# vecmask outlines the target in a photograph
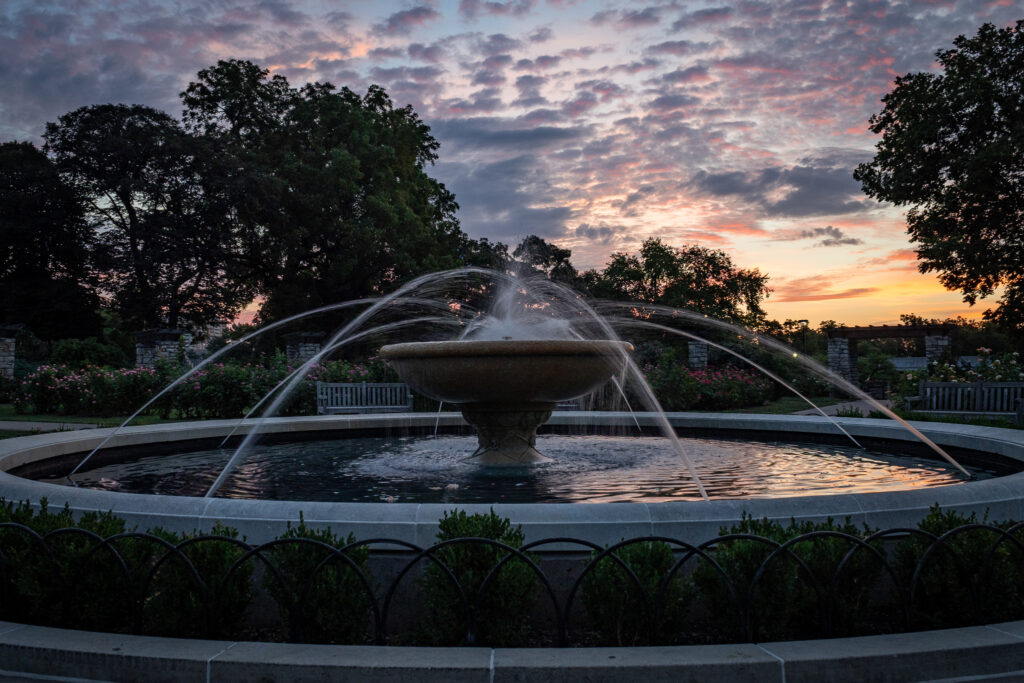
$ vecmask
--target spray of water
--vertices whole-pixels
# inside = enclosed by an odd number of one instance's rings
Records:
[[[432,323],[442,325],[450,325],[459,323],[437,316],[423,316],[418,318],[381,325],[353,335],[326,349],[326,357],[337,351],[347,344],[352,343],[368,336],[390,332],[426,323]],[[245,422],[254,414],[299,372],[301,368],[296,368],[289,373],[269,391],[249,410],[245,416],[238,420],[232,429],[219,444],[217,448],[223,448]]]
[[[328,305],[300,313],[267,325],[251,332],[242,337],[233,344],[226,346],[214,353],[180,376],[160,391],[133,413],[106,437],[84,458],[76,465],[66,477],[70,483],[77,485],[71,477],[81,469],[97,451],[101,449],[123,429],[150,406],[190,377],[209,365],[223,357],[246,342],[290,323],[306,318],[320,314],[373,303],[376,299],[359,299]]]
[[[244,455],[257,439],[267,418],[276,414],[286,399],[305,377],[311,368],[320,362],[330,349],[352,334],[379,312],[394,304],[428,284],[438,287],[473,274],[484,275],[492,272],[481,268],[464,268],[423,275],[410,281],[392,293],[377,300],[334,334],[320,351],[303,363],[265,410],[259,422],[248,432],[234,452],[226,465],[206,493],[205,498],[213,497]]]
[[[655,305],[643,304],[644,311],[658,312],[673,318],[687,320],[696,324],[716,328],[752,341],[794,360],[807,371],[865,402],[873,408],[895,421],[962,473],[968,479],[973,479],[972,475],[946,451],[916,428],[887,407],[853,384],[809,358],[800,355],[790,346],[774,338],[756,334],[739,326],[687,310]],[[619,309],[636,310],[637,304],[610,304]],[[671,331],[676,328],[666,328]]]

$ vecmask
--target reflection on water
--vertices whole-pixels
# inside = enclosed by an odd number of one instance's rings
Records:
[[[220,497],[289,500],[487,503],[556,502],[656,502],[700,498],[696,489],[666,439],[650,437],[544,435],[537,440],[540,449],[555,460],[551,463],[513,468],[484,468],[462,462],[476,447],[475,436],[361,438],[256,446],[220,490]],[[943,462],[832,445],[733,441],[713,439],[683,439],[712,498],[757,498],[869,492],[949,485],[964,479]],[[79,473],[76,478],[81,486],[133,492],[201,496],[226,463],[231,451],[216,450],[144,457]],[[978,479],[992,475],[975,469]]]

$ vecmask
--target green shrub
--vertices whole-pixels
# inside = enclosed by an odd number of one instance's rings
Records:
[[[894,566],[901,581],[909,591],[915,570],[922,561],[915,592],[914,607],[914,627],[925,629],[949,628],[974,624],[1024,619],[1024,551],[997,531],[976,528],[962,529],[949,538],[942,547],[936,547],[926,559],[925,554],[932,545],[930,540],[914,535],[903,540],[896,546]],[[955,511],[942,511],[936,504],[918,524],[918,528],[939,537],[955,529],[974,524],[986,524],[987,516],[979,522],[975,514],[964,515]],[[1005,523],[991,525],[1004,530],[1013,524]],[[1024,542],[1024,532],[1016,531],[1015,538]],[[992,554],[986,571],[985,562]]]
[[[83,368],[89,366],[103,366],[124,367],[127,363],[127,359],[122,349],[117,346],[103,343],[93,336],[85,339],[62,339],[51,343],[50,362],[56,364],[76,368]]]
[[[445,546],[433,555],[450,569],[473,610],[473,628],[467,629],[465,607],[448,574],[435,563],[428,561],[421,581],[425,602],[430,613],[429,626],[424,630],[423,637],[428,644],[451,645],[465,642],[468,629],[475,635],[473,644],[503,646],[519,643],[530,631],[529,616],[538,587],[538,581],[533,571],[526,562],[518,558],[507,560],[484,587],[482,582],[509,553],[492,545],[471,541],[464,541]],[[438,542],[455,539],[478,538],[495,540],[514,548],[522,547],[524,536],[520,527],[512,527],[510,520],[493,513],[467,515],[464,510],[445,512],[439,523]]]
[[[772,544],[744,538],[724,541],[715,546],[711,554],[735,589],[735,597],[720,573],[706,560],[699,561],[692,578],[703,596],[717,642],[742,639],[748,635],[755,641],[766,640],[822,637],[823,615],[831,615],[832,635],[850,635],[870,631],[873,626],[884,629],[885,615],[873,607],[872,597],[884,569],[881,560],[865,547],[856,551],[837,577],[840,562],[856,544],[841,537],[823,536],[789,545],[790,553],[780,552],[768,563],[753,591],[749,614],[751,633],[747,633],[737,601],[742,604],[747,600],[755,574],[775,549]],[[722,529],[720,534],[750,534],[781,544],[802,535],[820,531],[841,533],[860,538],[870,532],[866,529],[860,530],[850,523],[836,524],[830,519],[822,523],[792,521],[786,528],[776,521],[757,520],[744,515],[740,523],[729,529]],[[820,594],[814,588],[815,580],[821,590]],[[835,591],[829,590],[835,577]],[[873,546],[881,552],[881,543]]]
[[[228,638],[238,633],[252,598],[252,561],[245,563],[228,576],[228,571],[246,552],[243,547],[228,540],[196,539],[206,535],[237,539],[238,531],[218,523],[206,534],[177,534],[154,528],[149,533],[175,546],[193,567],[206,588],[205,594],[185,561],[175,552],[155,542],[149,542],[147,569],[156,562],[161,562],[145,591],[143,630],[146,634],[176,637],[201,637]]]
[[[638,541],[623,546],[612,552],[636,575],[636,580],[609,554],[596,562],[582,582],[582,600],[587,616],[587,624],[597,631],[600,645],[616,645],[620,646],[663,643],[677,644],[684,641],[683,631],[687,610],[693,597],[692,585],[680,572],[676,572],[670,581],[665,582],[676,561],[670,545],[662,541]],[[592,555],[593,560],[601,554],[595,551]]]
[[[47,537],[48,552],[29,535],[22,531],[10,528],[0,529],[0,541],[8,573],[5,577],[8,591],[2,607],[3,618],[29,623],[109,631],[127,630],[131,623],[133,604],[124,590],[125,576],[113,553],[102,549],[92,552],[97,543],[95,537],[79,531],[56,531],[71,529],[86,531],[107,538],[125,531],[124,521],[108,513],[87,513],[76,521],[67,507],[53,513],[44,498],[37,513],[26,503],[0,502],[0,521],[21,524],[42,535],[53,534]],[[131,564],[137,547],[130,543],[115,548]]]
[[[270,562],[279,570],[284,583],[268,568],[264,574],[264,586],[277,603],[283,624],[289,640],[300,642],[329,643],[358,643],[366,641],[370,632],[372,599],[365,585],[351,565],[317,543],[339,549],[356,541],[353,535],[343,538],[332,533],[330,529],[318,530],[307,527],[301,517],[297,526],[290,526],[280,538],[288,541],[273,545],[269,553]],[[366,545],[344,551],[345,555],[365,574],[369,552]]]

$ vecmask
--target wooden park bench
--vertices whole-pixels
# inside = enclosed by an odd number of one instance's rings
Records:
[[[396,412],[410,412],[413,408],[413,396],[408,386],[403,383],[337,383],[317,382],[317,408],[319,414]]]
[[[1006,417],[1015,418],[1018,423],[1024,423],[1024,382],[936,382],[921,380],[918,395],[905,398],[905,409],[923,413],[987,417]]]

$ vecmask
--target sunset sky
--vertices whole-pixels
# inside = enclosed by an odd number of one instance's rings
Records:
[[[602,267],[614,251],[634,251],[652,235],[674,245],[696,243],[729,251],[737,265],[766,271],[774,291],[766,306],[770,317],[867,324],[898,323],[898,313],[975,316],[991,304],[984,301],[970,309],[929,275],[920,275],[900,211],[865,198],[850,173],[858,163],[871,159],[875,139],[866,126],[896,75],[935,68],[934,52],[988,21],[1002,27],[1024,16],[1011,0],[988,2],[813,2],[593,2],[585,0],[323,1],[5,0],[0,6],[0,140],[38,140],[46,122],[80,106],[111,102],[146,104],[179,114],[178,94],[200,69],[226,58],[249,59],[286,76],[293,85],[323,79],[362,93],[373,82],[384,86],[398,105],[412,104],[441,143],[440,160],[430,173],[455,192],[465,232],[511,244],[532,233],[571,249],[577,268]]]

